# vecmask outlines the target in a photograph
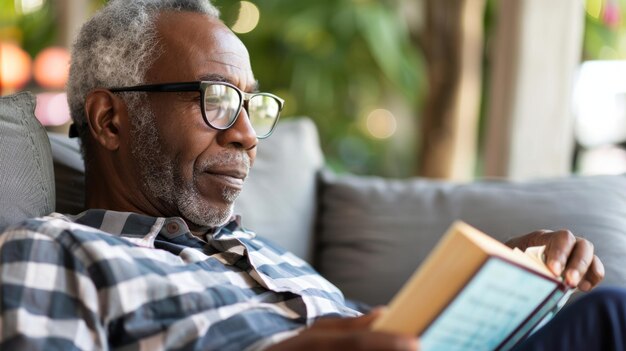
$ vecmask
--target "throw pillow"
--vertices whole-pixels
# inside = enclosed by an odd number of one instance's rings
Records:
[[[34,115],[36,101],[34,96],[26,91],[18,94],[0,97],[0,166],[0,229],[24,219],[48,214],[53,211],[55,198],[54,179],[50,146],[45,130]]]

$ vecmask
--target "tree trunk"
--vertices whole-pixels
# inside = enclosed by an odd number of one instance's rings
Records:
[[[486,0],[426,0],[426,18],[422,44],[428,66],[429,91],[422,117],[421,134],[421,142],[418,174],[425,177],[462,180],[469,180],[473,176],[476,153],[481,87],[483,35],[483,16]]]

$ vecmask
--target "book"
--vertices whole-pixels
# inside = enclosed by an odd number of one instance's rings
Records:
[[[509,350],[542,324],[561,308],[573,291],[558,277],[553,274],[544,263],[543,251],[546,247],[533,247],[524,252],[518,249],[512,249],[463,222],[455,222],[426,259],[392,300],[384,314],[373,323],[372,330],[420,336],[421,351],[482,350]]]

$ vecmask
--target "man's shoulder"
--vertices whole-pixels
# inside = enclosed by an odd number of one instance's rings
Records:
[[[114,237],[98,229],[85,225],[73,222],[72,217],[57,213],[53,213],[46,216],[27,219],[23,221],[8,227],[0,234],[0,246],[8,241],[29,239],[27,240],[55,241],[63,246],[73,244],[97,240],[111,241],[111,243],[120,241],[119,238]]]

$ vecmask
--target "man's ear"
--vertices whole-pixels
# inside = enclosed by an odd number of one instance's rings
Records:
[[[127,120],[127,111],[125,103],[118,97],[109,91],[104,89],[97,89],[90,92],[86,98],[85,109],[90,133],[95,141],[103,147],[111,151],[118,150],[120,143],[120,132],[124,120]]]

